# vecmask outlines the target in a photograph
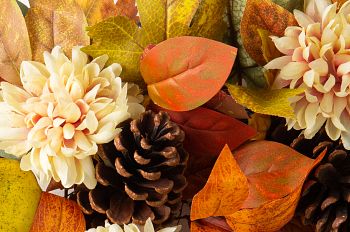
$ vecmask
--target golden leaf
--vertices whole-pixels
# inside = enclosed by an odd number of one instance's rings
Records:
[[[248,125],[257,130],[257,134],[254,138],[250,139],[254,141],[257,140],[264,140],[266,137],[266,135],[271,125],[271,116],[255,113],[248,119]]]
[[[0,77],[5,80],[13,84],[20,85],[21,83],[19,74],[19,70],[21,62],[25,60],[31,60],[32,56],[29,38],[27,28],[23,17],[20,9],[17,4],[15,0],[1,0],[0,15]]]
[[[121,17],[110,18],[89,28],[89,34],[93,40],[93,44],[83,49],[84,52],[94,57],[100,56],[102,54],[107,54],[110,58],[109,63],[116,62],[121,64],[124,70],[122,74],[123,80],[128,81],[143,82],[139,70],[139,62],[141,54],[146,47],[151,44],[157,44],[169,38],[186,35],[198,36],[202,36],[213,39],[221,40],[224,31],[220,25],[224,24],[223,18],[226,7],[221,0],[175,0],[171,1],[163,0],[137,0],[137,5],[142,28],[138,27],[133,20]]]
[[[0,178],[1,182],[0,189],[0,197],[1,201],[0,208],[0,231],[4,232],[17,231],[29,231],[32,224],[39,201],[41,193],[41,190],[32,172],[27,172],[21,171],[19,161],[0,158]]]
[[[67,56],[71,56],[71,49],[75,46],[80,45],[84,46],[89,44],[90,42],[89,38],[86,33],[85,28],[87,25],[86,19],[83,11],[79,5],[72,0],[61,0],[54,2],[46,0],[42,1],[38,0],[34,0],[30,2],[32,7],[30,8],[26,17],[26,21],[29,33],[29,35],[32,47],[33,56],[33,60],[43,62],[43,51],[50,51],[53,47],[58,45],[62,47]]]
[[[208,180],[204,188],[194,196],[191,208],[191,220],[195,220],[212,216],[221,216],[228,215],[240,209],[243,203],[248,196],[248,182],[233,156],[228,146],[226,144],[220,155],[216,162]]]
[[[302,93],[303,93],[304,89],[279,89],[275,90],[263,89],[249,89],[241,86],[233,85],[227,85],[227,86],[232,97],[240,104],[248,108],[256,113],[277,116],[287,118],[293,118],[295,117],[293,109],[290,104],[289,99],[290,98]]]
[[[281,56],[282,56],[281,52],[277,49],[271,38],[268,36],[272,35],[269,31],[262,29],[257,29],[257,30],[262,42],[262,46],[261,48],[263,56],[266,62],[270,62],[272,60]]]

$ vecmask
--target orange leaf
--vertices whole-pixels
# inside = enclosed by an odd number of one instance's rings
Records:
[[[227,232],[232,231],[231,229],[224,218],[207,218],[209,219],[200,220],[192,222],[191,223],[191,232]]]
[[[129,18],[137,22],[139,21],[139,17],[137,16],[138,12],[138,10],[136,6],[135,0],[118,0],[116,4],[116,15],[124,16]]]
[[[285,145],[279,143],[268,141],[256,141],[243,146],[236,150],[234,154],[235,158],[241,169],[248,179],[249,185],[249,195],[241,208],[256,208],[267,202],[285,197],[296,190],[302,184],[314,165],[314,160],[311,159],[299,153],[293,149]]]
[[[37,209],[32,227],[30,232],[53,232],[51,231],[60,232],[72,232],[70,231],[79,232],[85,232],[85,220],[83,215],[78,205],[74,202],[58,196],[43,192],[40,201],[39,205]]]
[[[278,5],[274,3],[270,0],[247,0],[247,4],[242,18],[241,25],[241,33],[243,44],[248,53],[258,64],[262,65],[266,64],[266,60],[264,58],[262,50],[262,42],[260,37],[258,33],[258,29],[262,29],[266,30],[270,32],[274,35],[282,36],[284,33],[286,27],[290,26],[297,25],[297,23],[293,15],[289,11]]]
[[[211,40],[204,38],[184,36],[169,39],[148,50],[146,50],[141,60],[140,71],[147,85],[149,96],[156,104],[164,108],[176,111],[187,111],[199,107],[208,101],[218,93],[226,81],[231,71],[237,52],[236,48]]]
[[[239,210],[244,201],[248,195],[248,183],[246,178],[240,169],[233,156],[228,146],[226,145],[217,160],[205,187],[198,193],[197,193],[193,199],[191,210],[191,220],[199,219],[214,216],[222,216],[229,215]]]

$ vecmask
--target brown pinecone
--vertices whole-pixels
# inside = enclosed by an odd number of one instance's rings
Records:
[[[312,139],[305,139],[303,135],[299,135],[301,131],[289,130],[281,123],[272,127],[269,139],[283,143],[290,146],[299,152],[311,158],[316,158],[327,147],[327,153],[325,157],[319,165],[313,171],[309,176],[304,185],[300,201],[297,210],[297,215],[301,217],[305,225],[311,224],[315,226],[317,232],[346,232],[350,231],[350,221],[348,218],[348,210],[350,210],[350,154],[343,146],[340,140],[332,141],[327,135],[323,127]]]
[[[156,114],[151,111],[147,111],[141,115],[140,120],[135,120],[123,127],[122,132],[117,136],[113,142],[102,146],[96,166],[96,176],[98,183],[97,187],[93,190],[79,190],[76,196],[76,200],[86,215],[87,221],[92,222],[91,226],[96,226],[108,218],[110,222],[118,224],[124,224],[132,222],[143,225],[150,216],[154,224],[161,224],[169,218],[172,212],[174,212],[181,202],[181,192],[186,186],[186,180],[184,176],[185,169],[188,158],[187,152],[183,149],[184,133],[176,124],[170,121],[167,113],[161,112]]]

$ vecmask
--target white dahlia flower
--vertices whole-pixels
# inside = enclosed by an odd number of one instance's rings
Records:
[[[92,157],[98,150],[97,144],[109,143],[121,130],[117,125],[132,116],[135,117],[145,109],[140,104],[140,96],[132,96],[128,102],[128,84],[123,85],[119,76],[122,70],[120,65],[115,63],[105,68],[103,68],[109,57],[105,55],[97,58],[89,63],[87,55],[80,51],[80,46],[72,49],[72,60],[68,59],[59,47],[55,47],[51,54],[45,51],[44,56],[45,64],[36,62],[26,61],[21,64],[20,76],[23,88],[18,87],[6,82],[1,82],[0,101],[0,149],[21,158],[21,168],[26,171],[31,170],[36,176],[41,187],[45,190],[52,178],[57,182],[61,181],[63,186],[68,188],[75,184],[83,183],[90,189],[94,188],[96,184],[95,174]],[[137,87],[131,86],[132,92],[137,93]]]
[[[299,25],[286,28],[284,37],[272,37],[274,43],[278,50],[285,55],[272,61],[265,66],[266,69],[279,69],[280,71],[276,78],[273,88],[279,88],[288,87],[292,89],[301,87],[305,89],[305,93],[296,97],[291,101],[295,111],[296,119],[287,119],[288,128],[302,129],[305,137],[309,139],[313,137],[320,129],[324,125],[328,135],[333,141],[341,138],[345,148],[350,149],[350,74],[350,1],[346,1],[337,12],[337,3],[332,4],[329,0],[308,0],[305,14],[298,10],[294,10],[294,15]]]

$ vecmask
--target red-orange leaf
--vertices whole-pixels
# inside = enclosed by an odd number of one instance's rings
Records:
[[[191,220],[200,219],[213,216],[222,216],[229,215],[240,209],[248,194],[248,182],[235,160],[227,144],[222,151],[218,159],[204,188],[194,196],[191,208]]]
[[[249,195],[241,208],[256,208],[267,202],[274,200],[283,198],[295,191],[299,187],[301,186],[314,165],[314,160],[311,159],[301,154],[289,147],[275,142],[267,141],[256,141],[243,146],[234,152],[235,158],[241,169],[246,176],[249,182]]]
[[[185,112],[178,112],[167,110],[153,104],[148,107],[155,111],[166,111],[170,116],[172,121],[178,124],[183,129],[186,134],[184,144],[185,149],[189,152],[190,158],[186,175],[189,183],[184,193],[186,198],[192,198],[205,184],[212,168],[217,158],[226,143],[232,151],[234,149],[255,136],[256,132],[253,128],[231,117],[209,109],[201,107],[191,111]]]
[[[217,94],[226,81],[231,71],[237,52],[236,48],[211,40],[204,38],[184,36],[169,39],[146,51],[141,60],[140,67],[141,73],[147,85],[149,95],[156,104],[164,108],[176,111],[186,111],[194,109],[204,104]]]
[[[138,20],[139,22],[139,17],[137,16],[138,12],[138,9],[137,9],[135,0],[118,0],[116,4],[116,15],[124,16],[129,18],[137,22]]]
[[[58,196],[43,192],[41,196],[40,202],[36,212],[33,224],[30,232],[73,232],[85,232],[85,220],[83,215],[78,205],[74,202]]]

